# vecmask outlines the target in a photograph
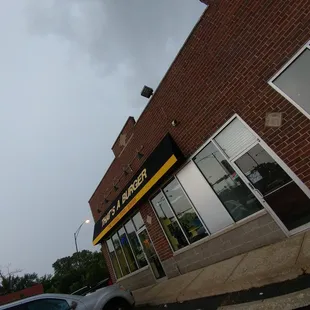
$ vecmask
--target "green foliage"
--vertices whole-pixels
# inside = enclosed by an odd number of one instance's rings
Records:
[[[22,276],[9,275],[4,277],[0,271],[0,291],[7,293],[18,291],[31,286],[37,283],[42,283],[45,293],[71,293],[85,286],[91,286],[108,277],[109,275],[105,262],[101,253],[84,250],[78,253],[75,253],[71,256],[60,258],[52,265],[54,270],[54,275],[45,275],[40,277],[35,273],[29,274],[25,274]]]

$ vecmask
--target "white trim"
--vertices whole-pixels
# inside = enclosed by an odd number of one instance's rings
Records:
[[[306,111],[298,104],[284,92],[278,87],[274,84],[274,80],[280,76],[306,49],[309,49],[310,51],[310,41],[308,41],[284,66],[274,75],[272,76],[268,82],[268,84],[284,97],[291,103],[303,114],[308,118],[310,119],[310,115],[309,112]]]
[[[213,239],[217,238],[222,235],[229,232],[234,230],[239,227],[244,225],[249,222],[253,221],[267,214],[270,214],[264,209],[261,210],[239,221],[232,224],[232,225],[228,226],[217,232],[204,238],[193,243],[188,246],[181,249],[173,253],[173,256],[177,256],[187,251],[207,242],[208,242]]]

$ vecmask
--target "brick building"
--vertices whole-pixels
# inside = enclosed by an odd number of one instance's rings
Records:
[[[123,283],[132,289],[152,284],[166,277],[170,278],[291,236],[309,228],[310,216],[310,31],[310,6],[307,0],[283,1],[252,0],[248,1],[209,0],[209,5],[191,33],[138,120],[129,117],[112,148],[115,158],[89,201],[95,223],[93,244],[100,244],[113,280]]]

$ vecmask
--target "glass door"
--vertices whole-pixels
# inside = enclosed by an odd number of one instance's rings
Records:
[[[234,160],[234,162],[244,175],[248,181],[249,186],[252,188],[256,195],[263,203],[268,205],[282,222],[289,231],[297,228],[310,222],[310,199],[304,192],[265,149],[260,145],[262,144],[258,143],[251,147],[244,153]]]
[[[138,233],[139,238],[150,266],[151,266],[154,275],[156,279],[159,279],[165,277],[166,275],[152,243],[150,239],[147,231],[145,227],[143,227]]]

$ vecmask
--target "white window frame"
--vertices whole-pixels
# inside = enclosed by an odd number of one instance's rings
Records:
[[[184,249],[211,236],[211,233],[207,227],[205,223],[201,217],[198,211],[192,202],[190,198],[184,189],[178,178],[176,174],[173,174],[167,181],[163,183],[163,184],[155,194],[151,196],[150,200],[149,198],[149,203],[162,230],[166,238],[173,253],[176,253],[183,250]],[[200,221],[202,225],[205,229],[207,233],[207,236],[191,243],[190,242],[186,234],[184,229],[181,224],[178,218],[176,213],[172,207],[171,204],[166,196],[164,192],[164,188],[171,183],[174,179],[178,182],[184,195],[193,209]],[[169,239],[167,234],[162,224],[155,208],[153,205],[152,201],[160,192],[163,196],[168,206],[175,218],[188,244],[182,248],[177,250],[174,250],[170,240]],[[178,172],[182,169],[178,169],[177,172]],[[185,162],[189,164],[189,161]],[[185,165],[181,167],[185,167]]]
[[[242,119],[239,115],[235,113],[204,142],[177,170],[173,175],[158,188],[154,195],[150,196],[149,203],[157,219],[165,237],[174,255],[175,256],[203,243],[219,236],[235,228],[261,216],[268,214],[272,216],[272,217],[286,236],[290,236],[281,222],[276,215],[276,218],[271,211],[263,205],[263,209],[242,219],[239,221],[235,222],[219,231],[213,234],[210,234],[204,238],[201,239],[178,250],[174,251],[172,247],[169,239],[160,221],[156,211],[151,201],[159,192],[163,188],[171,181],[173,177],[176,177],[177,173],[183,169],[189,162],[193,161],[193,158],[211,142],[215,143],[218,148],[224,157],[230,162],[230,160],[217,144],[215,140],[216,136],[221,132],[235,119],[237,119],[244,124],[249,131],[255,136],[257,140],[270,155],[275,159],[278,164],[292,179],[303,191],[310,199],[310,190],[288,166],[284,162],[262,139],[251,127],[251,126]],[[291,235],[298,233],[310,228],[310,222],[290,232]],[[233,167],[240,177],[240,172],[234,165]],[[247,182],[244,184],[253,192]],[[204,222],[199,215],[199,217],[206,228],[207,227]],[[193,207],[198,215],[200,213]],[[240,156],[240,153],[235,156]]]
[[[289,61],[268,81],[268,84],[273,88],[291,103],[302,113],[308,118],[310,119],[310,115],[309,112],[305,111],[303,107],[302,107],[291,98],[284,92],[278,87],[274,84],[274,80],[280,76],[299,56],[307,49],[309,49],[310,51],[310,41],[308,41]]]
[[[125,224],[129,221],[131,221],[133,225],[135,232],[136,236],[139,241],[138,232],[132,219],[135,214],[132,216],[112,234],[110,236],[105,242],[106,244],[107,250],[111,264],[116,280],[119,281],[145,270],[150,266],[144,251],[143,252],[145,256],[147,262],[147,266],[139,267],[136,257],[131,245],[130,241],[128,237],[127,231],[125,227]],[[123,271],[121,266],[119,262],[115,247],[113,242],[112,237],[116,234],[119,241],[119,236],[118,232],[120,228],[124,228],[125,232],[130,248],[132,252],[137,265],[138,269],[134,271],[131,271],[125,254],[122,246],[120,242],[120,246],[125,259],[127,265],[130,272],[126,275],[123,274]],[[107,244],[107,240],[111,240],[112,244],[116,257],[122,276],[119,278],[117,277],[114,266],[113,265],[112,260],[109,249]]]

